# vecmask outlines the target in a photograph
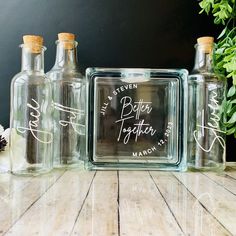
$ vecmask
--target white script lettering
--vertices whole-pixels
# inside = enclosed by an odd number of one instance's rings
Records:
[[[38,129],[38,127],[40,119],[41,114],[39,110],[40,110],[40,106],[38,102],[36,100],[32,99],[31,99],[33,104],[31,104],[27,103],[27,107],[30,107],[28,108],[34,110],[30,112],[30,117],[34,119],[30,120],[29,121],[28,127],[17,127],[18,132],[23,133],[25,133],[27,130],[30,131],[34,138],[39,142],[46,144],[51,143],[53,138],[53,134],[49,132],[41,130]],[[43,139],[40,138],[39,135],[43,135]]]
[[[211,122],[208,122],[206,127],[204,124],[205,111],[203,109],[201,112],[201,124],[196,126],[200,128],[199,132],[198,130],[194,130],[193,135],[196,142],[199,147],[205,152],[210,152],[212,149],[215,143],[218,142],[223,149],[224,153],[225,152],[225,148],[226,146],[224,138],[219,134],[224,133],[226,133],[224,131],[220,130],[219,125],[220,118],[217,114],[217,113],[219,109],[219,103],[216,99],[217,95],[217,93],[213,91],[213,95],[210,101],[212,103],[208,104],[208,106],[212,111],[210,114],[210,118]],[[205,147],[200,143],[199,139],[199,135],[200,133],[200,138],[204,137],[206,129],[207,130],[212,133],[210,134],[214,137],[209,145],[209,147]]]
[[[67,127],[65,126],[71,125],[75,132],[79,134],[83,133],[85,128],[84,125],[77,123],[78,118],[80,115],[84,115],[84,111],[77,109],[65,106],[62,105],[58,103],[54,103],[54,107],[55,109],[68,114],[68,119],[70,120],[59,120],[59,124],[62,126]]]

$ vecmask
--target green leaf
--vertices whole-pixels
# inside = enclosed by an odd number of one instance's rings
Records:
[[[223,46],[222,48],[218,48],[215,52],[215,54],[220,54],[221,56],[224,52],[225,48]]]
[[[218,37],[217,39],[219,39],[224,36],[227,30],[227,27],[225,27]]]
[[[232,13],[233,10],[231,6],[228,4],[227,9],[229,13]]]
[[[236,112],[235,112],[227,123],[227,124],[231,124],[236,122]]]
[[[236,50],[236,45],[231,47],[230,47],[225,50],[225,53],[230,53],[228,54],[235,52]],[[236,56],[234,55],[233,55],[234,57]]]
[[[232,86],[229,90],[227,94],[227,97],[231,97],[235,94],[236,90],[235,86]]]
[[[236,75],[233,75],[233,85],[236,86]]]
[[[225,62],[231,61],[233,59],[234,55],[232,54],[228,54],[230,55],[225,56],[223,60]]]
[[[232,61],[231,61],[227,63],[223,66],[227,71],[227,72],[236,71],[236,63],[235,63]]]
[[[232,106],[233,104],[229,102],[226,103],[228,103],[227,106],[226,110],[226,114],[229,114],[231,112],[232,108]]]
[[[234,71],[233,71],[227,75],[228,78],[232,77],[233,79],[236,75],[236,70]]]
[[[225,134],[230,135],[236,132],[236,126],[234,126],[225,132],[227,133]]]
[[[235,113],[233,112],[236,112],[236,106],[233,106],[231,110],[228,115],[229,117],[233,117],[231,116]]]

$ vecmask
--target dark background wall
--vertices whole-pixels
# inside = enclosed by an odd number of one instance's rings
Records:
[[[221,29],[214,26],[211,19],[207,16],[197,14],[200,10],[197,0],[82,0],[0,0],[0,77],[1,81],[0,90],[0,123],[6,127],[9,125],[9,104],[10,94],[9,90],[11,78],[20,70],[20,50],[18,46],[22,41],[22,35],[27,34],[38,34],[44,36],[45,45],[48,49],[45,55],[45,71],[47,71],[52,67],[55,57],[55,42],[58,32],[71,32],[76,34],[79,42],[78,54],[80,66],[83,72],[88,66],[117,67],[181,68],[192,69],[194,58],[194,45],[197,37],[207,35],[217,36]],[[232,148],[236,143],[233,138],[228,138],[227,143],[227,159],[236,161],[236,156]]]

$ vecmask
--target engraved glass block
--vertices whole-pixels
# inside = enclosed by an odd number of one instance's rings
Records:
[[[86,71],[88,95],[87,99],[87,127],[86,150],[87,160],[86,167],[89,169],[135,169],[186,170],[186,134],[187,70],[181,70],[139,69],[108,69],[90,68]]]

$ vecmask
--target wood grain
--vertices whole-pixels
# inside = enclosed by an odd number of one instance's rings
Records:
[[[175,177],[173,174],[164,172],[150,172],[150,173],[154,180],[163,197],[167,203],[170,209],[175,216],[176,220],[184,231],[185,235],[192,235],[197,236],[201,235],[210,236],[216,236],[231,235],[230,232],[225,229],[204,207]]]
[[[118,186],[117,171],[108,171],[106,172],[97,172],[96,176],[94,180],[87,198],[86,199],[82,210],[74,227],[72,235],[89,236],[103,236],[107,235],[112,236],[118,236],[118,204],[117,200],[118,196]]]
[[[218,173],[208,172],[203,174],[206,175],[206,176],[217,184],[221,186],[233,194],[236,195],[236,183],[235,179],[226,173]]]
[[[231,193],[221,186],[210,179],[206,176],[201,173],[175,173],[175,175],[194,196],[210,213],[212,215],[230,232],[234,235],[236,235],[236,229],[235,225],[236,219],[236,196]]]
[[[56,184],[46,191],[44,195],[34,204],[31,207],[14,225],[14,227],[10,229],[6,235],[28,235],[29,231],[32,235],[69,235],[72,229],[77,215],[83,204],[83,202],[89,189],[92,180],[95,173],[91,172],[80,171],[68,171],[58,180]]]
[[[32,179],[32,177],[21,177],[8,174],[0,174],[0,199],[5,200],[5,198],[9,198],[9,197],[13,192],[18,191],[28,185]]]
[[[136,172],[121,171],[119,174],[119,193],[120,201],[119,199],[120,207],[120,236],[154,235],[171,235],[169,236],[178,235],[184,235],[181,229],[175,220],[175,219],[162,197],[160,193],[157,189],[148,172]]]
[[[0,235],[23,236],[30,236],[34,235],[45,236],[75,235],[84,236],[180,236],[221,236],[236,235],[236,169],[231,167],[225,172],[220,174],[207,172],[201,173],[178,173],[151,171],[106,171],[90,172],[77,169],[71,170],[58,170],[44,176],[28,178],[13,176],[9,174],[0,175]]]
[[[7,190],[8,193],[0,203],[0,234],[2,234],[9,230],[10,227],[16,223],[18,219],[24,215],[27,211],[47,190],[49,188],[53,185],[64,172],[65,171],[55,171],[50,174],[35,178],[22,177],[10,176],[10,182],[11,188]]]
[[[227,167],[227,171],[225,171],[225,175],[226,174],[232,178],[236,180],[236,167]]]

